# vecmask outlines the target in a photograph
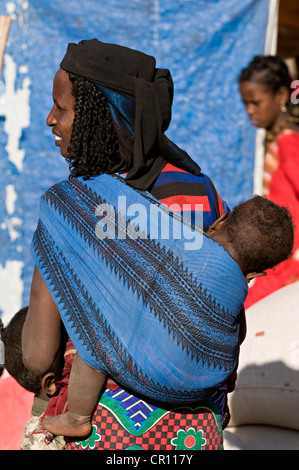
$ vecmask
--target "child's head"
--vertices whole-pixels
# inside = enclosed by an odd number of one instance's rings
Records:
[[[12,377],[25,389],[44,399],[48,399],[55,392],[54,369],[49,371],[42,377],[38,376],[32,372],[25,368],[22,358],[22,329],[28,310],[27,306],[16,313],[7,326],[4,328],[1,319],[0,322],[1,338],[4,344],[5,352],[5,368]]]
[[[236,206],[228,217],[221,220],[211,230],[210,235],[227,249],[239,265],[248,280],[262,274],[266,270],[272,268],[289,257],[292,251],[294,238],[294,227],[291,215],[286,207],[280,206],[269,200],[260,196],[256,196],[251,199]]]

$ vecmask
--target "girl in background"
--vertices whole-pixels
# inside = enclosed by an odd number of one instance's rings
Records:
[[[248,307],[275,291],[299,279],[299,131],[298,120],[294,114],[291,99],[292,90],[291,86],[292,80],[287,67],[283,60],[276,56],[255,56],[247,67],[242,70],[239,79],[239,89],[249,117],[253,126],[266,129],[263,183],[263,195],[278,204],[288,206],[296,226],[294,247],[292,256],[275,269],[268,272],[266,277],[255,279],[249,291],[245,306]]]

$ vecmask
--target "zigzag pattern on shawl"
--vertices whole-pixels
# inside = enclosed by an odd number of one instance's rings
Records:
[[[231,325],[231,315],[221,307],[203,287],[173,255],[171,251],[166,252],[155,240],[145,239],[127,240],[125,244],[116,243],[112,240],[100,240],[96,237],[94,227],[98,219],[95,216],[95,207],[104,202],[97,194],[77,181],[71,181],[58,184],[45,194],[45,198],[80,236],[109,264],[110,268],[135,295],[142,298],[143,303],[149,306],[155,314],[182,347],[186,349],[197,360],[207,361],[216,366],[226,369],[231,353],[229,349],[229,340]],[[182,298],[187,297],[192,300],[192,307],[200,313],[206,325],[212,325],[213,321],[217,321],[217,325],[223,329],[228,337],[228,341],[218,343],[215,337],[215,352],[211,348],[210,341],[204,339],[204,334],[199,328],[197,338],[194,337],[194,324],[189,322],[188,315],[182,315],[181,310],[170,302],[170,298],[162,289],[158,296],[153,292],[148,283],[144,282],[149,274],[144,272],[142,262],[130,270],[130,250],[135,251],[142,250],[142,256],[156,266],[163,271],[163,276],[171,283],[175,277],[179,279],[174,288]],[[80,197],[80,206],[76,202],[77,198],[73,195]]]
[[[97,220],[95,216],[95,207],[105,201],[92,191],[75,181],[57,185],[46,193],[46,199],[63,217],[73,229],[77,231],[84,240],[109,264],[110,268],[135,295],[142,298],[143,303],[149,306],[155,314],[182,347],[196,359],[224,369],[231,366],[230,336],[233,335],[232,318],[229,312],[224,310],[200,284],[192,276],[184,266],[175,259],[171,251],[165,252],[165,248],[160,246],[155,240],[144,239],[127,240],[125,244],[117,243],[112,240],[100,240],[96,237],[94,227]],[[163,275],[170,283],[177,279],[177,283],[172,287],[182,298],[186,297],[191,302],[194,309],[200,312],[205,324],[213,326],[215,320],[218,328],[222,329],[228,340],[219,342],[215,336],[215,348],[211,349],[210,338],[205,339],[203,329],[198,328],[196,338],[194,334],[194,324],[189,322],[188,315],[184,315],[163,291],[156,295],[145,281],[148,273],[144,273],[142,263],[130,270],[130,250],[135,252],[137,248],[142,251],[142,256],[150,260],[151,266],[156,266],[159,270],[163,270]],[[76,202],[75,194],[80,194],[80,207]]]
[[[60,253],[60,263],[55,263],[56,252],[60,251],[40,220],[33,239],[33,247],[37,254],[40,264],[41,270],[45,269],[45,274],[56,295],[58,305],[67,312],[65,316],[71,319],[70,325],[74,332],[79,335],[80,339],[92,356],[105,365],[112,377],[118,378],[121,383],[129,389],[137,388],[141,394],[145,387],[153,391],[157,400],[161,399],[165,396],[171,397],[178,403],[187,401],[194,402],[204,399],[216,390],[216,388],[207,388],[201,391],[179,390],[166,387],[151,379],[135,364],[133,359],[115,334],[103,315],[88,294],[81,282]],[[103,333],[100,337],[93,329],[93,320],[99,324]],[[71,284],[65,274],[66,270],[70,270],[73,275]],[[124,366],[120,367],[119,359]],[[87,316],[89,321],[86,321]]]
[[[70,311],[75,315],[70,318],[74,321],[71,326],[75,328],[75,332],[80,332],[80,336],[94,358],[97,356],[93,343],[84,329],[85,323],[85,312],[86,304],[90,307],[90,300],[85,296],[85,304],[81,299],[81,303],[75,302],[78,292],[83,292],[80,280],[73,271],[73,284],[69,283],[63,268],[69,264],[65,262],[63,263],[57,263],[57,254],[58,248],[49,233],[39,219],[32,241],[32,248],[35,252],[39,263],[39,268],[43,274],[50,289],[52,288],[57,297],[57,301],[61,308]],[[59,259],[63,262],[63,258],[60,252]]]

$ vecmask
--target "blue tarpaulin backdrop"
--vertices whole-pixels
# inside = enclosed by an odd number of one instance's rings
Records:
[[[12,22],[4,62],[0,92],[0,221],[0,314],[11,315],[19,304],[27,305],[33,267],[30,252],[30,243],[38,216],[40,195],[52,184],[66,177],[68,168],[54,145],[53,135],[44,122],[52,106],[52,80],[66,49],[67,43],[96,37],[105,42],[112,42],[141,50],[156,57],[158,66],[170,69],[174,78],[175,91],[172,122],[166,134],[190,154],[213,180],[220,194],[231,206],[252,195],[254,161],[255,131],[249,123],[238,93],[237,76],[254,54],[263,53],[268,19],[269,0],[133,0],[129,2],[122,0],[67,0],[27,0],[1,1],[0,14],[11,16]]]

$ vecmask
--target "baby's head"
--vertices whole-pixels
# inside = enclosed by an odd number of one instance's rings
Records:
[[[1,338],[4,344],[5,352],[5,368],[12,377],[24,388],[39,397],[48,400],[53,393],[55,392],[56,388],[54,380],[54,368],[41,377],[28,370],[24,365],[22,358],[22,329],[28,311],[28,307],[25,307],[17,312],[6,327],[4,327],[1,320],[0,321]]]
[[[253,198],[236,206],[227,218],[223,217],[219,219],[211,227],[208,234],[226,249],[239,265],[248,282],[256,276],[264,275],[264,271],[272,268],[288,258],[292,251],[294,239],[294,227],[291,215],[286,207],[280,206],[269,200],[260,196],[254,196]]]

